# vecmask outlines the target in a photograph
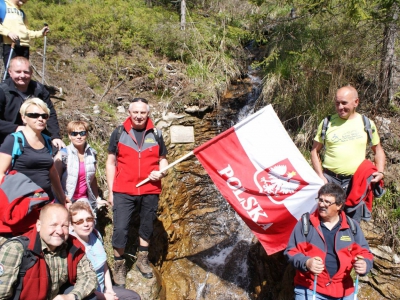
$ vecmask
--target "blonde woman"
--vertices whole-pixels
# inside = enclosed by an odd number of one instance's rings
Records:
[[[49,196],[50,200],[54,200],[53,190],[60,203],[65,205],[69,200],[63,192],[59,179],[57,171],[54,166],[51,151],[51,138],[41,133],[46,127],[50,112],[45,102],[38,98],[31,98],[24,102],[20,109],[22,120],[25,125],[21,131],[22,135],[18,138],[15,132],[7,136],[0,148],[0,183],[8,171],[14,170],[25,175],[46,192]],[[29,224],[24,224],[29,227],[33,226],[38,216],[38,210],[36,215],[30,214]],[[19,147],[22,153],[18,156],[13,156],[13,150],[15,146]],[[0,234],[4,232],[0,228]],[[25,232],[17,232],[21,234]]]

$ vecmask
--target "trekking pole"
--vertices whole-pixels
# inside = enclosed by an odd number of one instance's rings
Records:
[[[359,274],[356,275],[355,287],[354,296],[353,300],[357,300],[358,295],[359,281]],[[363,259],[363,257],[359,255],[357,256],[356,256],[355,260],[357,261],[359,259]]]
[[[44,34],[44,43],[43,58],[42,75],[42,84],[44,84],[45,76],[45,68],[46,56],[47,40],[47,31],[45,31]],[[46,23],[44,23],[44,26],[48,26],[48,24]]]
[[[314,276],[313,292],[312,296],[312,300],[315,300],[316,298],[316,293],[317,283],[317,279],[318,275],[316,273]]]
[[[317,283],[318,274],[314,274],[313,292],[312,296],[312,300],[315,300],[316,299],[316,295]],[[319,257],[318,257],[313,258],[319,261],[321,261],[323,260]]]
[[[19,40],[15,41],[17,42],[12,42],[11,47],[11,48],[7,62],[6,67],[5,65],[5,70],[3,78],[3,82],[6,78],[10,62],[11,59],[14,51],[15,45],[19,46]]]

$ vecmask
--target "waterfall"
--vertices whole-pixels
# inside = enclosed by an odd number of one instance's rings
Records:
[[[208,272],[203,282],[196,282],[197,294],[195,299],[203,299],[202,294],[206,286],[206,282],[208,281],[210,272],[244,290],[250,300],[249,291],[250,280],[248,264],[248,254],[251,246],[254,244],[252,232],[244,222],[230,206],[225,199],[221,199],[221,203],[225,203],[226,207],[226,214],[220,214],[217,219],[221,229],[229,238],[212,249],[196,257],[193,261],[202,266]],[[249,68],[249,72],[246,81],[246,85],[250,87],[246,89],[246,93],[241,95],[243,106],[238,110],[234,119],[226,120],[225,125],[234,125],[232,122],[236,123],[253,113],[255,104],[261,93],[262,87],[262,81],[255,71]],[[225,293],[226,299],[241,299],[227,289]],[[236,228],[230,228],[226,225],[234,219],[235,220]],[[221,119],[216,119],[219,129],[222,122]]]

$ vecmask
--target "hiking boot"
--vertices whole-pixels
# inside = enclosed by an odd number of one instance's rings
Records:
[[[148,255],[148,251],[139,251],[137,256],[136,267],[141,273],[143,277],[149,279],[153,277],[152,269],[149,264]]]
[[[125,259],[121,260],[116,260],[114,263],[114,272],[113,276],[115,285],[121,287],[125,288],[126,276],[126,272]]]

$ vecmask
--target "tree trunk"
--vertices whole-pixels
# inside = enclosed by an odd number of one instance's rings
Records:
[[[377,101],[384,105],[390,105],[392,104],[396,88],[394,83],[395,69],[395,45],[397,38],[397,23],[399,11],[399,7],[395,1],[391,8],[388,12],[388,16],[389,22],[385,24],[383,45],[382,50],[382,56],[379,83],[381,93],[377,100]]]
[[[186,2],[185,0],[181,0],[181,19],[180,28],[181,30],[185,30],[186,22]]]

